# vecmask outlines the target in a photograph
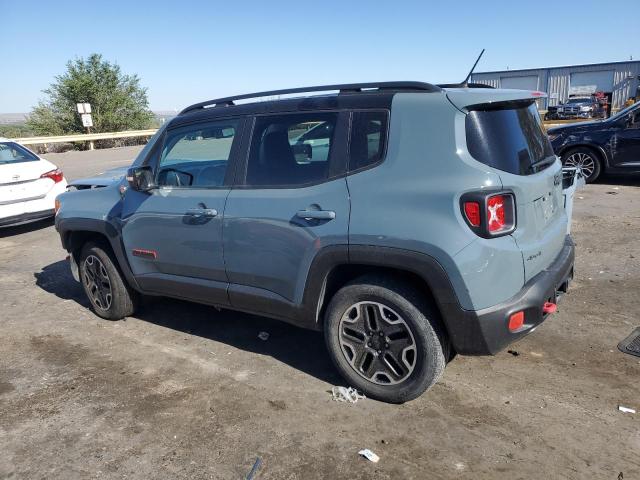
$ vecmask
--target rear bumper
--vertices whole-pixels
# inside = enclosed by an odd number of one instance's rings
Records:
[[[0,205],[0,227],[11,226],[32,222],[54,216],[55,199],[60,194],[66,191],[67,182],[64,179],[60,182],[54,184],[48,192],[43,196],[33,199],[26,199]]]
[[[497,305],[477,311],[444,312],[449,318],[447,325],[452,342],[457,353],[469,355],[481,355],[494,354],[531,332],[547,318],[542,309],[545,302],[554,302],[568,289],[568,285],[573,277],[575,253],[575,247],[571,237],[567,235],[563,248],[549,267],[528,281],[520,291],[510,299]],[[508,330],[509,316],[523,310],[525,317],[525,325],[515,333]]]
[[[42,211],[25,213],[8,217],[0,218],[0,228],[19,225],[53,217],[55,212],[54,213],[54,209],[50,209]]]

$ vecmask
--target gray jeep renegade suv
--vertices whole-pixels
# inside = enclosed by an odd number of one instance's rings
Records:
[[[329,354],[346,381],[369,396],[389,402],[403,402],[417,397],[436,382],[453,355],[491,355],[535,329],[555,307],[556,298],[566,290],[573,273],[574,247],[567,233],[567,216],[563,206],[561,166],[542,127],[534,102],[540,92],[475,88],[445,88],[418,82],[388,82],[372,84],[337,85],[268,92],[214,100],[187,107],[156,134],[122,179],[104,187],[67,192],[59,197],[56,225],[76,276],[81,282],[97,316],[115,320],[133,314],[140,294],[168,296],[277,318],[304,327],[323,330]],[[321,91],[339,93],[238,104],[241,99]]]

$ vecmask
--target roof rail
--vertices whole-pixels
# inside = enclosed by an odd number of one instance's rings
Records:
[[[364,90],[402,90],[432,92],[440,91],[440,88],[428,83],[412,81],[392,81],[390,82],[379,82],[329,85],[306,87],[260,92],[220,98],[194,104],[182,110],[179,114],[183,114],[208,107],[217,106],[229,106],[234,105],[234,101],[246,99],[289,94],[314,92],[331,91],[337,90],[341,93],[361,92]]]

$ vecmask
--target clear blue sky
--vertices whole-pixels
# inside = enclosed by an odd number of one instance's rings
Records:
[[[235,93],[328,83],[393,80],[413,80],[446,82],[462,80],[482,47],[487,49],[477,71],[629,60],[640,59],[640,0],[590,1],[586,0],[474,1],[439,2],[390,0],[260,1],[137,1],[58,1],[0,0],[0,112],[27,112],[43,96],[42,92],[63,69],[67,60],[97,52],[118,63],[126,73],[137,73],[147,90],[152,110],[180,109],[190,103]]]

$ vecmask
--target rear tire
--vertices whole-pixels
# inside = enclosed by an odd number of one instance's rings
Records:
[[[368,275],[359,278],[340,289],[333,297],[327,308],[324,325],[326,344],[334,364],[348,383],[369,397],[391,403],[402,403],[416,398],[435,384],[441,376],[450,355],[448,338],[441,327],[438,313],[419,291],[410,284],[399,279]]]
[[[118,320],[131,315],[135,312],[139,298],[136,292],[127,285],[120,272],[109,248],[95,243],[87,243],[81,250],[79,262],[79,271],[81,283],[95,314],[103,318],[111,320]]]
[[[563,166],[576,167],[582,171],[585,178],[586,183],[592,183],[598,178],[601,172],[602,166],[600,158],[592,149],[585,147],[578,147],[566,151],[562,156],[562,162]]]

